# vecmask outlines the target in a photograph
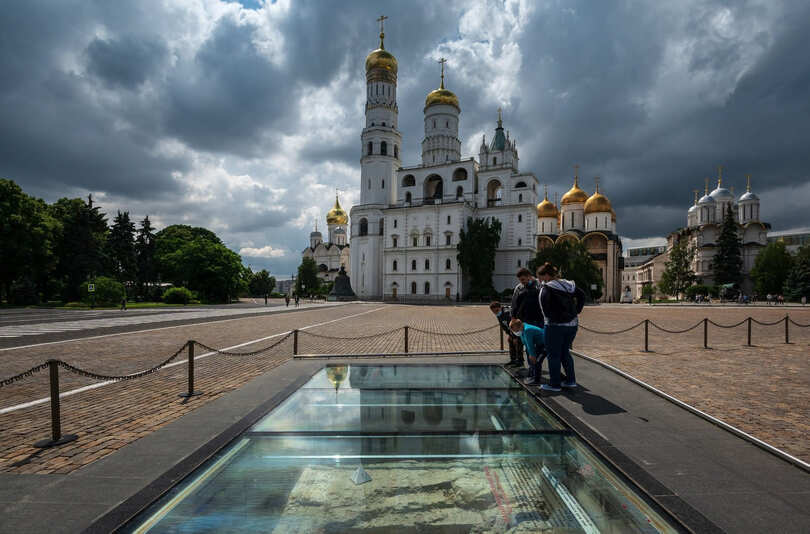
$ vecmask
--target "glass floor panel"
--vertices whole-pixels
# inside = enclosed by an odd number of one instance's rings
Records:
[[[475,366],[476,372],[441,372],[445,366],[434,366],[435,374],[466,379],[479,373],[487,387],[478,390],[467,381],[465,390],[435,388],[428,390],[383,391],[388,388],[336,390],[310,387],[336,370],[325,369],[248,431],[140,515],[127,531],[158,533],[266,532],[279,533],[482,533],[486,532],[635,533],[678,532],[590,451],[525,394],[509,386],[497,390],[502,368]],[[363,418],[363,411],[381,408],[394,419],[393,426],[380,417]],[[419,411],[425,408],[440,408],[446,415],[433,424]],[[408,430],[399,427],[406,409],[419,406]],[[464,414],[465,428],[453,428],[452,417],[455,412]],[[359,366],[367,376],[387,376],[389,367],[377,375],[373,366]],[[340,370],[344,383],[355,368]],[[353,405],[342,415],[335,405]],[[495,406],[478,406],[481,415],[468,411],[480,404]],[[410,376],[429,377],[422,370]],[[318,413],[323,424],[317,428]]]
[[[498,366],[492,365],[472,365],[466,366],[444,365],[329,365],[318,372],[302,388],[307,389],[311,388],[319,389],[339,387],[345,389],[449,389],[455,388],[493,389],[521,389],[519,384],[515,383],[511,376]]]

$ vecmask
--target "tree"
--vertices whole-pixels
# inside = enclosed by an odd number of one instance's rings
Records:
[[[767,244],[758,254],[751,272],[751,277],[754,282],[755,291],[760,295],[773,294],[778,294],[782,292],[787,278],[791,270],[793,260],[786,248],[784,242],[776,241]]]
[[[578,241],[564,240],[556,243],[551,247],[547,247],[538,251],[534,259],[529,262],[529,269],[533,270],[547,262],[551,263],[559,269],[561,277],[572,280],[592,299],[598,300],[602,295],[603,280],[598,268],[584,245]],[[593,285],[597,286],[595,290],[590,289]]]
[[[64,289],[63,300],[71,301],[78,300],[78,289],[81,283],[93,276],[104,274],[106,262],[105,247],[108,228],[105,215],[101,213],[99,207],[94,205],[90,195],[87,202],[77,198],[73,199],[62,198],[50,206],[51,215],[61,223],[61,232],[56,241],[55,254],[58,259],[57,266],[58,275],[64,279]]]
[[[320,284],[320,280],[317,275],[318,269],[314,259],[309,257],[304,257],[298,268],[298,275],[296,279],[296,288],[295,290],[298,295],[306,295],[316,293]]]
[[[464,276],[469,282],[468,296],[473,297],[487,296],[497,294],[491,281],[495,266],[495,255],[500,239],[502,226],[499,220],[495,218],[479,219],[467,218],[466,230],[461,229],[459,238],[457,260]]]
[[[171,279],[176,286],[184,286],[199,293],[204,300],[211,302],[230,302],[230,299],[246,289],[245,274],[247,270],[242,264],[240,256],[223,245],[205,238],[199,237],[183,245],[177,250],[162,257],[160,262],[169,272],[176,273],[177,278]]]
[[[275,286],[276,282],[275,278],[271,276],[267,270],[265,269],[255,273],[250,273],[249,290],[251,296],[262,296],[270,294]]]
[[[2,256],[0,263],[0,302],[4,293],[9,303],[28,304],[38,301],[37,287],[48,297],[48,279],[53,269],[54,241],[59,234],[59,224],[50,214],[47,206],[44,201],[26,195],[18,185],[10,180],[0,179],[0,249]],[[27,296],[23,302],[16,302],[12,294],[12,285],[16,282],[16,286],[28,288],[24,292]]]
[[[135,226],[130,220],[128,212],[118,211],[109,232],[107,239],[107,251],[110,264],[111,274],[126,287],[127,283],[135,281],[137,274],[137,258],[134,238]]]
[[[784,288],[784,294],[789,300],[798,301],[803,297],[810,299],[810,245],[803,245],[797,252],[792,262],[792,267],[785,281]]]
[[[734,217],[731,207],[729,206],[725,214],[717,244],[717,250],[713,260],[714,284],[718,286],[724,284],[739,284],[742,278],[742,261],[741,248],[742,244],[738,232],[738,225]]]
[[[155,236],[148,215],[140,223],[140,227],[135,242],[135,246],[137,270],[137,281],[139,293],[143,296],[147,296],[149,286],[156,281],[155,248]]]
[[[222,241],[212,232],[204,228],[185,225],[171,225],[156,233],[154,238],[155,244],[154,259],[158,275],[165,281],[171,281],[174,285],[185,286],[194,289],[191,284],[187,284],[189,280],[183,263],[179,262],[176,253],[185,246],[195,241],[203,241],[224,247]]]
[[[686,240],[678,240],[669,251],[669,257],[665,264],[665,270],[662,275],[659,287],[662,293],[675,296],[677,301],[681,294],[694,284],[696,277],[691,268],[691,264],[694,257],[694,249],[688,246]]]

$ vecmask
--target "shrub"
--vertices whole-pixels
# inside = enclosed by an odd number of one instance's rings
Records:
[[[187,305],[193,298],[192,292],[184,287],[173,287],[163,292],[163,301],[170,304],[180,304]]]
[[[79,292],[82,302],[89,304],[93,302],[93,298],[95,298],[95,306],[107,306],[118,305],[125,294],[125,290],[123,285],[114,279],[106,277],[96,277],[93,282],[85,282],[79,286]],[[89,283],[95,283],[95,290],[94,294],[88,291],[88,287]]]
[[[73,301],[65,304],[64,303],[64,307],[69,308],[83,308],[87,307],[87,304],[80,302]]]

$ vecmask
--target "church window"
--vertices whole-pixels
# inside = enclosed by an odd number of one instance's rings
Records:
[[[429,293],[430,295],[430,284],[429,282],[425,282],[424,287],[424,294],[428,295]]]
[[[403,187],[408,187],[415,186],[415,177],[410,174],[405,176],[404,175],[402,183]]]
[[[466,169],[462,168],[458,168],[453,172],[452,181],[464,181],[467,179],[468,175]]]
[[[522,214],[518,214],[518,222],[522,222]]]
[[[395,249],[397,247],[397,243],[398,241],[397,237],[392,237],[392,245]]]
[[[449,128],[449,121],[446,121],[446,128]]]
[[[425,238],[425,246],[430,246],[431,244],[431,237],[430,235],[426,235]]]
[[[515,188],[523,188],[527,187],[525,182],[521,181],[515,185]]]
[[[368,235],[368,222],[366,218],[361,218],[360,223],[359,235],[364,236]]]
[[[521,246],[522,244],[522,239],[518,239],[518,246]]]
[[[451,224],[451,215],[447,215],[447,223],[448,225]]]
[[[456,197],[458,199],[459,199],[463,197],[463,189],[460,185],[458,188],[457,186]]]
[[[395,158],[399,158],[398,151],[398,145],[394,145],[394,156]]]
[[[521,194],[519,194],[518,201],[520,203],[522,203],[523,199],[523,195]]]
[[[387,143],[384,141],[382,141],[380,145],[380,154],[383,155],[387,155]]]
[[[541,224],[541,232],[545,233],[545,224],[543,221]]]
[[[411,287],[411,292],[412,294],[416,294],[417,292],[417,286],[416,282],[412,282]]]
[[[435,163],[435,153],[432,157],[432,162]]]
[[[605,228],[609,228],[608,218],[606,216],[605,219]]]
[[[450,234],[447,234],[446,237],[446,245],[451,245],[451,241],[452,237]]]
[[[430,268],[430,263],[429,259],[425,259],[425,269],[427,272]]]
[[[371,190],[371,181],[369,178],[368,183],[368,189]]]
[[[392,269],[393,271],[397,271],[398,269],[398,264],[397,260],[393,260]]]
[[[519,258],[517,261],[517,266],[519,267],[523,266],[521,265],[521,261]]]
[[[413,247],[417,247],[418,245],[418,239],[415,235],[412,239],[413,243]]]
[[[598,229],[598,218],[595,218],[594,220],[595,224],[595,228]]]
[[[573,227],[574,225],[574,213],[571,213],[570,222],[570,226]]]
[[[367,153],[368,155],[372,155],[373,153],[373,144],[372,142],[368,142],[367,149]],[[373,123],[372,124],[373,126]]]
[[[411,264],[412,271],[416,271],[416,260],[412,260],[412,266]]]
[[[387,125],[385,124],[387,123],[383,122],[382,121],[381,126],[385,127]]]
[[[379,235],[383,236],[384,234],[384,219],[380,219],[379,224]]]
[[[452,268],[452,264],[450,259],[448,258],[445,263],[446,269],[449,270]]]
[[[412,201],[412,196],[411,192],[407,192],[406,194],[405,201],[407,203],[411,203]]]
[[[497,157],[493,157],[493,165],[497,165]]]
[[[393,222],[393,227],[396,228],[397,228],[397,219],[394,219]]]
[[[437,124],[436,126],[436,121],[434,118],[433,123],[433,128],[436,128]]]
[[[382,189],[385,189],[385,182],[384,178],[381,182],[381,185]]]

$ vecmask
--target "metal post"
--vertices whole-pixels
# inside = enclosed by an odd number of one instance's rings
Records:
[[[52,359],[48,360],[50,376],[50,396],[52,427],[52,435],[51,439],[44,439],[35,443],[33,447],[42,448],[46,448],[61,445],[76,440],[77,436],[72,434],[66,435],[61,434],[60,402],[59,391],[59,379],[58,364],[57,360]]]
[[[752,346],[752,319],[750,316],[747,321],[747,344],[749,347]]]
[[[298,337],[299,331],[300,330],[296,329],[293,332],[293,355],[297,355],[298,353]]]
[[[188,388],[186,393],[179,394],[180,397],[187,398],[200,395],[202,394],[202,392],[194,390],[194,351],[195,341],[190,339],[187,343],[188,357]]]
[[[407,353],[409,352],[409,328],[406,324],[406,326],[404,326],[404,352]]]
[[[786,314],[785,321],[785,344],[789,344],[790,343],[789,338],[789,315]]]
[[[500,350],[504,350],[504,336],[503,329],[501,328],[499,328],[500,336]]]
[[[704,349],[708,349],[709,348],[708,343],[708,319],[704,317]]]
[[[648,343],[649,323],[649,319],[645,319],[644,326],[644,352],[649,352],[648,347]]]

